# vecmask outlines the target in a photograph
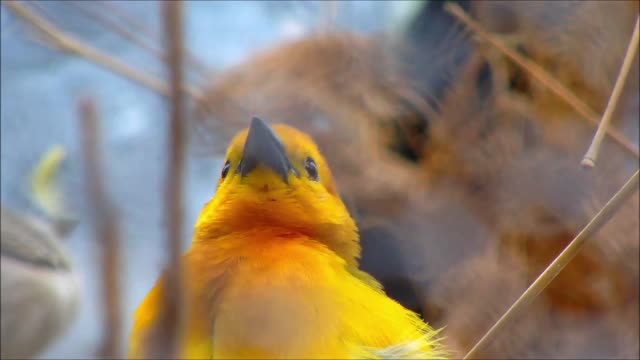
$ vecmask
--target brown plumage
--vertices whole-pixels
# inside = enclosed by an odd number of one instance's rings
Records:
[[[380,251],[394,250],[402,260],[387,264],[370,261],[368,270],[387,287],[399,289],[390,293],[406,305],[419,307],[426,320],[444,328],[447,344],[461,355],[472,346],[539,273],[579,231],[637,167],[637,161],[610,141],[605,142],[597,168],[588,174],[579,168],[579,162],[591,139],[595,128],[540,88],[533,78],[522,79],[522,73],[510,67],[506,78],[498,76],[504,70],[485,60],[484,53],[461,37],[450,36],[447,47],[464,46],[470,56],[448,75],[444,86],[420,82],[414,71],[430,72],[429,63],[416,67],[416,56],[434,47],[405,52],[405,44],[347,34],[338,34],[307,38],[273,48],[218,77],[207,90],[208,104],[201,112],[216,129],[235,129],[247,113],[281,119],[313,135],[336,174],[336,182],[363,230],[363,268],[367,261],[368,236],[372,249],[368,255],[381,260]],[[530,307],[527,314],[481,355],[488,357],[575,357],[588,356],[621,357],[638,356],[638,197],[636,193]],[[600,111],[612,81],[609,66],[594,81],[575,69],[569,71],[587,84],[576,91]],[[636,89],[628,86],[625,104],[616,115],[614,127],[637,129]],[[611,53],[590,51],[591,57],[616,55],[616,60],[592,58],[592,62],[620,63],[622,54],[616,47]],[[563,73],[564,68],[584,69],[580,63],[563,61],[560,55],[553,73]],[[589,28],[562,37],[561,41],[582,43]],[[626,23],[621,23],[617,31],[607,30],[607,36],[624,36]],[[609,9],[592,5],[590,12],[605,12]]]

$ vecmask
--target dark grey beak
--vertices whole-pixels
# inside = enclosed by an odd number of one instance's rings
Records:
[[[288,174],[292,167],[282,143],[269,126],[261,119],[254,117],[252,120],[244,147],[243,154],[238,170],[243,178],[260,164],[270,169],[282,178],[283,182],[288,183]]]

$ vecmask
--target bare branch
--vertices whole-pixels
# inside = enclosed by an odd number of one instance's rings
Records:
[[[168,142],[169,160],[167,166],[165,196],[165,221],[168,227],[166,242],[169,258],[169,266],[166,275],[166,282],[162,292],[164,309],[157,325],[154,341],[151,345],[151,357],[155,358],[160,357],[179,358],[180,345],[183,322],[183,302],[181,252],[183,216],[183,198],[182,194],[184,171],[184,145],[185,123],[183,117],[184,106],[182,85],[183,77],[183,64],[182,41],[183,35],[182,12],[183,1],[162,2],[163,17],[165,21],[166,41],[167,50],[169,55],[167,63],[170,75],[170,125],[168,129]]]
[[[82,99],[79,104],[80,122],[82,133],[82,147],[84,155],[85,178],[89,191],[89,198],[94,209],[95,235],[99,242],[99,251],[102,264],[102,294],[98,297],[103,300],[103,312],[104,333],[102,343],[98,352],[100,357],[111,358],[120,358],[122,326],[121,320],[120,283],[119,265],[120,243],[118,236],[118,227],[113,211],[106,196],[103,181],[104,177],[101,157],[99,153],[100,141],[97,126],[97,117],[94,103],[88,99]]]
[[[105,10],[115,15],[127,23],[127,25],[135,29],[139,33],[143,34],[148,38],[158,41],[158,36],[152,32],[149,28],[145,26],[127,12],[118,6],[118,2],[104,1],[100,2],[94,2],[95,5],[101,4]],[[198,76],[204,77],[208,76],[212,72],[210,67],[205,64],[201,61],[185,47],[183,51],[187,65],[195,71]]]
[[[115,32],[123,38],[137,45],[148,52],[162,60],[166,60],[165,54],[160,50],[147,38],[143,36],[140,36],[140,33],[129,29],[105,14],[108,12],[101,11],[93,6],[92,5],[100,4],[103,2],[89,3],[87,5],[86,1],[76,2],[72,0],[61,3],[74,8],[86,16],[90,19]]]
[[[579,114],[586,118],[591,125],[596,126],[600,123],[600,116],[593,110],[579,99],[573,93],[536,63],[526,58],[505,44],[497,37],[492,35],[483,29],[479,24],[469,17],[461,7],[453,3],[445,3],[445,9],[463,23],[479,37],[496,48],[502,53],[529,73],[573,108]],[[606,133],[625,150],[636,157],[640,157],[640,153],[638,147],[633,144],[617,131],[611,128],[607,128]]]
[[[491,328],[471,350],[466,355],[463,359],[470,359],[476,357],[499,333],[504,326],[521,314],[526,307],[535,299],[578,253],[585,241],[597,232],[602,226],[606,224],[609,220],[630,196],[638,190],[639,178],[639,172],[637,171],[630,178],[593,218],[571,242],[554,260],[515,302],[509,309]]]
[[[45,34],[60,50],[80,56],[109,70],[124,76],[157,92],[164,96],[169,96],[169,89],[167,84],[160,80],[142,73],[122,62],[64,33],[51,24],[32,12],[23,5],[16,1],[5,1],[2,3],[16,14]],[[187,87],[183,90],[188,94],[197,102],[201,102],[203,98],[200,91],[194,88]]]
[[[603,138],[607,130],[613,114],[623,89],[634,58],[638,50],[639,31],[640,17],[638,17],[634,28],[633,34],[628,45],[624,59],[604,113],[592,142],[581,163],[583,166],[593,168],[595,164]]]
[[[157,39],[147,28],[139,24],[130,16],[123,11],[119,10],[115,4],[106,7],[106,12],[95,6],[101,4],[110,4],[105,2],[98,2],[88,3],[85,1],[68,1],[62,3],[68,6],[72,7],[103,26],[108,29],[113,31],[119,35],[124,39],[129,41],[138,46],[157,58],[163,61],[167,61],[167,57],[166,52],[158,48],[157,44],[154,43]],[[195,75],[197,79],[201,80],[207,77],[209,71],[202,63],[193,56],[188,57],[191,67],[196,71]],[[113,14],[132,25],[128,27],[124,25],[116,19],[106,14]],[[116,10],[109,10],[114,7]]]
[[[42,2],[33,1],[29,3],[30,7],[36,10],[36,11],[43,20],[51,22],[54,21],[55,18],[51,11],[50,11],[46,8],[44,6]]]

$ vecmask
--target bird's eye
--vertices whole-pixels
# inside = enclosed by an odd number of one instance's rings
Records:
[[[305,161],[305,169],[309,178],[312,180],[317,181],[318,179],[318,171],[317,166],[315,162],[312,158],[308,157]]]
[[[227,175],[230,168],[230,162],[231,161],[227,160],[221,172],[221,178],[224,179]]]

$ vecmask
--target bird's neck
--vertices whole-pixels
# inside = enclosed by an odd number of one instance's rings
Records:
[[[234,203],[223,203],[211,201],[203,209],[196,224],[193,241],[217,242],[222,238],[245,238],[249,235],[259,236],[264,239],[269,237],[283,241],[291,237],[307,238],[325,246],[342,258],[351,266],[357,267],[360,254],[359,238],[355,224],[349,216],[338,217],[325,221],[320,219],[307,209],[298,207],[286,206],[276,203],[270,203],[268,209],[250,202],[246,204],[238,201]]]
[[[357,268],[360,254],[360,246],[357,232],[348,228],[329,225],[313,228],[284,226],[277,223],[273,224],[263,223],[259,218],[254,221],[246,223],[241,226],[231,226],[234,224],[226,223],[216,227],[212,224],[202,224],[196,227],[193,238],[193,243],[209,243],[212,248],[236,248],[269,246],[280,243],[301,242],[313,248],[322,249],[326,248],[342,258],[351,267]]]

